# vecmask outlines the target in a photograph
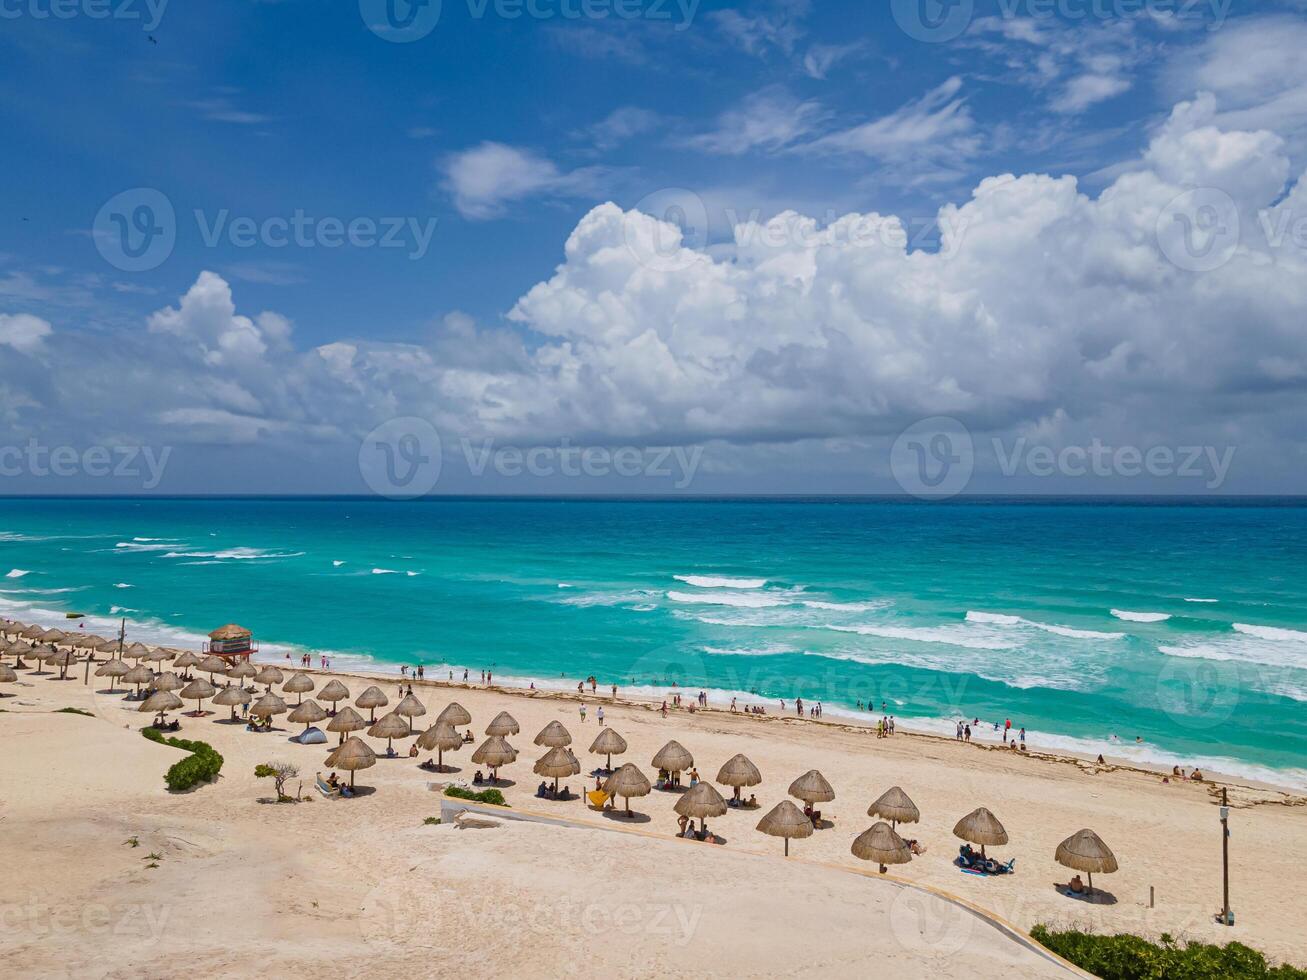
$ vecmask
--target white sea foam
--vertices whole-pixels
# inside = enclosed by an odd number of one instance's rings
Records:
[[[1271,641],[1307,644],[1307,632],[1297,630],[1237,623],[1233,623],[1232,627],[1236,632]]]
[[[110,607],[110,615],[119,615],[121,614],[138,612],[139,610],[127,607],[123,607],[115,605]]]
[[[1020,643],[993,633],[960,626],[913,627],[882,625],[862,625],[852,626],[828,625],[822,628],[862,635],[931,644],[943,644],[971,649],[1000,650],[1018,648]]]
[[[397,570],[373,567],[370,574],[377,575],[387,575],[400,574]]]
[[[674,575],[675,579],[695,587],[704,588],[760,589],[766,585],[768,579],[762,578],[740,578],[721,576],[687,575]]]
[[[304,552],[276,552],[257,548],[238,547],[217,551],[188,551],[184,552],[168,551],[162,556],[166,558],[181,558],[227,560],[267,560],[293,558],[302,556]]]
[[[1151,612],[1137,612],[1111,609],[1111,615],[1123,621],[1143,623],[1154,623],[1166,621],[1172,618],[1171,614]]]
[[[861,602],[849,602],[845,603],[821,600],[802,600],[802,604],[808,608],[838,612],[866,612],[884,608],[891,604],[888,600],[881,600]]]
[[[1183,601],[1191,603],[1218,603],[1220,600],[1208,598],[1185,598]]]
[[[1126,634],[1121,633],[1086,630],[1052,624],[1047,624],[1012,615],[972,611],[968,611],[965,617],[967,621],[987,625],[1026,627],[1040,630],[1063,637],[1083,639],[1116,640],[1125,638]]]
[[[771,656],[796,653],[795,649],[782,644],[765,644],[761,646],[750,648],[720,648],[709,646],[704,646],[704,652],[711,655],[732,656]]]
[[[17,568],[14,568],[4,576],[8,579],[18,579],[26,576],[30,574],[30,570],[26,570]]]
[[[649,599],[659,593],[646,589],[630,589],[626,590],[579,593],[554,600],[561,604],[580,608],[597,607],[617,607],[638,604],[652,609],[657,607],[649,604]]]
[[[345,564],[345,562],[340,560],[333,560],[332,563],[334,567],[339,567]]]
[[[670,591],[666,594],[668,599],[676,602],[692,604],[722,605],[743,608],[765,608],[785,605],[789,600],[780,597],[764,594],[732,592],[708,593],[690,593]]]
[[[33,587],[9,589],[0,589],[0,593],[15,595],[58,595],[84,591],[87,587],[83,586],[81,587],[53,588],[39,588]]]
[[[134,539],[133,541],[117,542],[114,547],[119,551],[132,552],[152,552],[169,551],[179,546],[175,543],[145,543]]]
[[[120,582],[114,584],[114,587],[120,589],[129,589],[134,587],[131,583]]]

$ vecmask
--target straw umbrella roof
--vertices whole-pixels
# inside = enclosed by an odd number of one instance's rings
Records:
[[[355,700],[355,705],[362,708],[371,709],[384,706],[389,703],[389,699],[381,689],[375,685],[369,687],[361,693],[359,697]]]
[[[422,716],[426,714],[427,710],[420,700],[411,694],[407,694],[400,701],[393,710],[398,715],[409,718]]]
[[[266,665],[256,671],[258,672],[254,676],[254,682],[270,686],[283,683],[284,674],[278,667],[271,665]]]
[[[674,809],[677,814],[694,819],[703,819],[724,815],[729,809],[724,799],[710,782],[700,781],[677,799]]]
[[[359,737],[351,735],[345,742],[330,753],[325,762],[326,767],[342,769],[351,773],[351,787],[354,783],[354,772],[376,765],[377,757],[374,751]]]
[[[725,785],[736,787],[754,786],[760,784],[762,780],[761,774],[757,767],[744,754],[737,754],[723,764],[717,776],[717,781]]]
[[[100,666],[95,672],[96,676],[105,676],[113,678],[121,677],[131,670],[123,661],[116,659],[110,659]]]
[[[256,676],[259,672],[257,668],[252,664],[247,661],[240,661],[227,668],[226,674],[230,677],[242,680]]]
[[[423,751],[456,751],[464,744],[462,736],[457,733],[452,726],[446,723],[437,722],[418,736],[416,744]]]
[[[56,628],[51,628],[43,631],[40,637],[41,641],[47,643],[56,643],[65,640],[67,633]]]
[[[627,799],[646,796],[651,792],[652,788],[649,780],[634,763],[626,763],[608,777],[604,784],[603,790],[609,797],[616,797],[620,796]]]
[[[1058,845],[1055,856],[1058,863],[1075,870],[1090,873],[1111,873],[1118,870],[1118,863],[1112,851],[1092,830],[1082,829]]]
[[[181,708],[183,703],[176,693],[169,691],[157,691],[140,704],[137,711],[160,713]]]
[[[890,788],[871,804],[867,812],[869,817],[877,817],[897,823],[917,823],[920,818],[920,812],[914,803],[900,787],[895,786]]]
[[[17,679],[17,674],[12,666],[5,664],[0,664],[0,683],[14,683]]]
[[[488,736],[498,735],[502,736],[515,735],[520,732],[520,726],[513,716],[506,711],[501,711],[492,721],[485,731]]]
[[[963,840],[974,844],[1000,846],[1008,843],[1008,835],[1000,821],[986,808],[980,807],[960,820],[953,830],[955,836]]]
[[[200,665],[202,662],[202,658],[194,652],[188,651],[181,651],[175,658],[173,662],[174,668],[183,669]]]
[[[538,746],[559,747],[570,745],[572,738],[565,726],[559,721],[555,720],[548,723],[537,735],[534,740],[534,744]]]
[[[221,658],[211,654],[202,657],[197,665],[198,669],[211,674],[222,673],[227,673],[228,669],[227,663]]]
[[[627,751],[627,742],[621,735],[609,728],[604,728],[596,737],[588,750],[593,754],[616,755],[621,754]]]
[[[74,645],[82,649],[92,650],[96,649],[105,641],[104,638],[93,634],[78,634],[69,641]]]
[[[377,759],[375,752],[359,737],[351,735],[339,746],[330,753],[325,761],[325,765],[330,768],[337,768],[351,772],[370,767],[376,763]]]
[[[20,635],[22,638],[30,640],[39,640],[45,632],[45,628],[39,625],[33,624],[23,629]]]
[[[288,705],[278,696],[268,691],[250,706],[249,713],[258,717],[270,717],[276,714],[282,714],[288,712]]]
[[[692,754],[675,740],[671,740],[659,750],[653,758],[651,765],[657,769],[672,772],[686,771],[692,767],[694,763]]]
[[[789,787],[789,794],[811,805],[821,802],[827,802],[835,799],[835,792],[829,783],[820,772],[814,769],[795,780]]]
[[[217,690],[209,681],[202,678],[197,678],[186,684],[179,692],[179,696],[184,700],[204,700],[215,696]]]
[[[11,637],[20,636],[22,632],[28,628],[27,624],[17,621],[6,622],[0,622],[0,634]]]
[[[165,648],[156,646],[148,649],[148,652],[141,658],[149,662],[160,663],[171,658],[172,654]]]
[[[65,668],[77,662],[77,654],[70,650],[52,650],[42,658],[48,664]]]
[[[20,657],[31,653],[32,647],[30,643],[20,639],[16,639],[9,642],[1,652],[5,654]]]
[[[335,714],[327,726],[327,730],[336,733],[346,733],[361,730],[367,727],[367,721],[352,708],[347,706]]]
[[[885,821],[879,821],[855,839],[851,847],[852,854],[857,858],[877,863],[883,872],[887,865],[905,864],[910,862],[912,855],[909,847]]]
[[[405,719],[391,711],[371,725],[367,732],[370,737],[391,739],[404,737],[410,734],[409,724]]]
[[[282,685],[283,693],[301,694],[309,692],[313,690],[315,686],[313,679],[306,674],[302,673],[295,673]]]
[[[217,691],[212,700],[215,705],[235,707],[236,706],[250,703],[253,699],[253,695],[242,687],[238,686],[227,686]]]
[[[138,663],[130,668],[122,675],[122,679],[125,683],[136,684],[143,684],[148,683],[154,680],[154,673],[148,666]]]
[[[153,680],[153,686],[155,690],[166,691],[175,691],[181,689],[186,683],[174,673],[170,672],[164,672],[155,676]]]
[[[471,761],[475,764],[485,765],[491,768],[496,769],[515,761],[518,753],[502,736],[489,736],[473,753]]]
[[[561,778],[580,773],[580,765],[568,752],[564,747],[553,747],[533,765],[533,773],[549,778]]]
[[[334,679],[326,684],[318,694],[318,699],[326,701],[334,702],[347,699],[349,696],[349,691],[347,687],[338,680]]]
[[[785,839],[785,854],[788,856],[789,840],[810,837],[814,831],[812,823],[797,806],[788,800],[783,800],[759,820],[756,829],[767,835]]]
[[[472,720],[470,713],[459,702],[452,702],[440,712],[436,719],[437,723],[444,722],[456,727],[460,725],[470,725]]]
[[[110,652],[116,654],[121,642],[118,638],[105,639],[104,641],[97,645],[96,649],[101,652]]]
[[[287,720],[293,723],[311,725],[328,717],[328,712],[312,698],[304,701],[288,713]]]
[[[140,659],[145,657],[151,652],[149,647],[139,642],[135,642],[130,644],[125,645],[123,649],[123,656],[135,659]]]

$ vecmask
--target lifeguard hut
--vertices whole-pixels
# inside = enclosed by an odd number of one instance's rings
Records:
[[[228,624],[209,633],[210,640],[205,646],[205,652],[218,656],[234,664],[239,661],[248,661],[252,654],[258,653],[258,645],[252,639],[251,631],[236,624]]]

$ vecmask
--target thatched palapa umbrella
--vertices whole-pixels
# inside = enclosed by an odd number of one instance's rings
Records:
[[[967,842],[981,845],[982,858],[986,856],[985,851],[986,845],[1001,846],[1008,843],[1008,835],[1000,821],[986,808],[980,807],[960,820],[953,830],[955,836]]]
[[[626,763],[610,776],[604,783],[603,790],[611,798],[621,797],[625,799],[627,817],[632,816],[629,800],[634,797],[642,797],[648,795],[652,789],[650,782],[634,763]]]
[[[1087,829],[1082,829],[1062,842],[1057,848],[1055,854],[1056,862],[1074,870],[1086,872],[1089,877],[1088,890],[1093,893],[1092,873],[1112,873],[1118,871],[1118,863],[1113,853],[1094,831]]]
[[[44,658],[45,662],[53,666],[58,667],[60,672],[59,679],[63,680],[67,678],[67,674],[68,668],[76,663],[78,659],[76,653],[70,650],[55,650]]]
[[[240,661],[227,668],[227,676],[242,682],[248,679],[254,678],[259,672],[255,666],[247,661]]]
[[[13,667],[6,664],[0,663],[0,683],[13,683],[17,681],[17,675]]]
[[[331,721],[327,726],[327,731],[340,734],[339,744],[343,744],[348,733],[365,729],[368,723],[352,708],[347,706],[334,714]]]
[[[891,821],[892,828],[896,829],[898,823],[919,823],[920,815],[918,808],[900,787],[894,785],[871,804],[867,812],[869,816]]]
[[[154,672],[146,665],[139,663],[129,668],[122,678],[125,683],[133,684],[137,687],[136,695],[139,696],[142,684],[151,683],[154,679]]]
[[[501,711],[486,728],[485,735],[490,736],[497,735],[501,736],[516,735],[520,733],[520,726],[513,716],[506,711]]]
[[[117,659],[109,659],[95,671],[96,676],[110,678],[109,694],[115,693],[115,680],[129,672],[130,668],[122,661]]]
[[[326,684],[318,694],[318,700],[328,702],[332,705],[330,709],[333,716],[336,712],[336,702],[348,699],[350,693],[347,687],[338,680],[334,679]]]
[[[371,737],[387,739],[387,755],[394,755],[393,738],[403,738],[410,734],[408,723],[401,717],[392,711],[379,719],[368,729],[367,734]]]
[[[62,631],[55,628],[51,628],[43,631],[40,637],[41,642],[53,645],[63,642],[66,638],[66,634]]]
[[[548,723],[537,735],[534,740],[534,744],[538,746],[557,747],[562,747],[570,745],[572,741],[572,737],[566,728],[561,722],[555,720]]]
[[[251,693],[238,685],[223,687],[213,698],[213,704],[223,706],[229,706],[231,710],[231,720],[236,721],[236,706],[248,704],[254,699]]]
[[[122,656],[139,661],[148,656],[150,652],[150,648],[143,644],[138,642],[134,642],[125,646],[122,652]]]
[[[412,718],[427,714],[427,710],[420,700],[411,694],[407,694],[392,711],[396,714],[408,720],[408,734],[413,734]]]
[[[604,728],[596,737],[590,747],[589,751],[594,754],[604,754],[606,758],[605,770],[612,772],[612,756],[625,753],[628,747],[624,738],[610,728]]]
[[[278,696],[269,692],[262,696],[251,705],[249,713],[257,717],[270,719],[273,715],[287,713],[288,707],[284,701]]]
[[[829,802],[835,798],[835,792],[829,783],[819,771],[814,769],[809,771],[794,781],[790,786],[788,791],[790,795],[802,800],[811,806],[821,802]]]
[[[151,686],[155,691],[179,691],[186,683],[175,674],[171,672],[162,672],[154,676]]]
[[[232,676],[228,671],[228,665],[223,659],[215,655],[210,654],[202,658],[197,665],[198,669],[209,674],[210,683],[214,683],[215,674],[222,673]]]
[[[664,770],[673,774],[687,771],[694,766],[693,755],[677,741],[671,740],[662,747],[654,756],[651,765],[658,770]]]
[[[197,702],[195,710],[187,713],[195,718],[206,714],[202,709],[202,701],[215,696],[216,690],[212,684],[202,678],[197,678],[185,685],[178,693],[183,700],[193,700]]]
[[[744,754],[737,754],[723,764],[717,776],[717,782],[734,787],[734,799],[738,801],[742,799],[741,788],[759,785],[763,779],[757,767]]]
[[[554,790],[556,796],[558,789],[558,779],[580,773],[580,765],[565,747],[556,747],[551,749],[533,765],[533,773],[554,780]]]
[[[369,720],[371,724],[376,722],[375,709],[389,704],[389,699],[381,689],[375,685],[367,688],[355,701],[355,705],[360,708],[369,709],[371,712]]]
[[[453,726],[447,723],[437,722],[419,736],[416,743],[421,750],[438,752],[437,769],[443,771],[443,751],[456,751],[462,747],[464,743],[463,738],[454,730]]]
[[[480,765],[486,765],[491,771],[491,782],[498,782],[498,769],[515,761],[518,753],[502,736],[490,736],[477,748],[472,757],[472,763]]]
[[[350,772],[350,786],[353,790],[355,783],[355,772],[375,765],[377,760],[375,752],[359,737],[351,735],[345,742],[330,753],[325,762],[326,766],[333,769],[341,769]]]
[[[855,839],[851,848],[853,855],[863,860],[874,861],[878,864],[880,873],[884,874],[887,870],[887,865],[905,864],[911,861],[911,851],[909,847],[885,821],[879,821]]]
[[[272,685],[277,685],[282,683],[284,679],[284,674],[280,669],[272,665],[267,665],[258,669],[254,677],[255,683],[266,685],[265,693],[271,693]]]
[[[297,704],[303,704],[303,694],[312,691],[316,683],[305,673],[295,673],[283,685],[283,693],[300,694]]]
[[[17,669],[26,669],[27,665],[23,661],[24,656],[31,655],[33,648],[29,643],[20,639],[13,639],[3,649],[3,653],[15,657],[15,662],[14,667]]]
[[[299,703],[287,716],[287,720],[293,723],[305,725],[305,733],[309,731],[310,726],[328,717],[328,712],[312,699]]]
[[[810,837],[813,832],[812,822],[801,810],[788,800],[784,800],[779,803],[760,820],[756,829],[770,836],[785,838],[785,857],[789,854],[789,839],[798,839]]]
[[[161,722],[165,713],[183,707],[183,703],[176,693],[169,691],[157,691],[140,704],[137,710],[141,712],[154,712],[157,716],[157,720]]]
[[[726,802],[717,790],[708,782],[700,781],[678,799],[674,807],[676,814],[700,820],[700,832],[706,835],[706,818],[724,815],[729,810]]]
[[[162,647],[155,646],[148,649],[141,659],[150,663],[161,663],[170,659],[172,655],[168,650]]]
[[[34,624],[24,628],[20,634],[20,638],[30,641],[34,643],[40,640],[46,629],[39,625]]]
[[[202,662],[202,658],[195,653],[190,651],[182,651],[174,658],[173,663],[174,669],[178,669],[188,672],[190,668],[199,666]]]
[[[469,712],[458,702],[450,702],[437,716],[435,720],[436,724],[446,723],[455,728],[464,725],[470,725],[472,720]]]

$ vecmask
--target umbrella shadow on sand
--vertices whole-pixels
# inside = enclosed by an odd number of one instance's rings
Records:
[[[1071,890],[1069,883],[1056,883],[1053,888],[1062,896],[1082,903],[1096,905],[1114,905],[1118,903],[1117,897],[1112,893],[1096,888],[1091,892],[1082,892],[1078,893]]]
[[[604,809],[603,816],[607,819],[614,820],[621,823],[630,824],[645,824],[650,823],[652,818],[647,814],[634,811],[628,816],[624,809]]]

